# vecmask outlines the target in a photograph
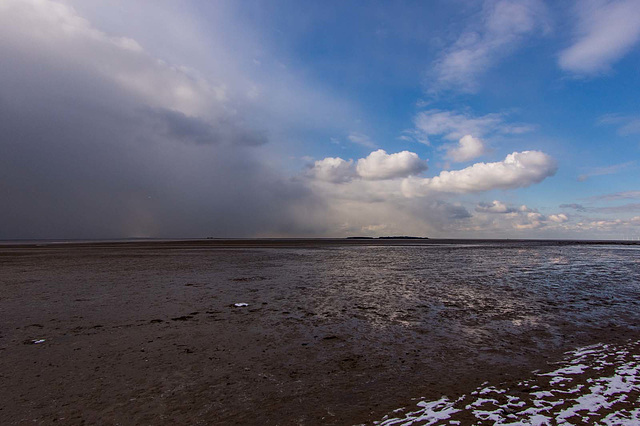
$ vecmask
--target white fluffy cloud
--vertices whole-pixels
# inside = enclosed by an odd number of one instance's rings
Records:
[[[468,27],[472,28],[477,27],[476,31],[470,30],[463,32],[454,44],[443,53],[436,63],[433,72],[434,81],[431,86],[432,91],[444,90],[450,89],[465,92],[474,92],[477,88],[477,77],[491,67],[507,53],[517,47],[523,37],[534,32],[546,19],[546,9],[542,0],[500,0],[496,1],[485,1],[482,13]]]
[[[467,193],[486,191],[494,189],[511,189],[529,186],[555,174],[557,167],[555,160],[547,154],[537,151],[525,151],[510,153],[502,162],[486,163],[477,163],[464,169],[455,171],[444,171],[432,178],[419,178],[413,177],[405,179],[402,186],[403,193],[408,197],[422,196],[434,192]]]
[[[485,154],[486,150],[483,141],[470,135],[465,135],[459,140],[458,145],[449,148],[446,155],[450,159],[456,162],[466,162]]]
[[[316,161],[310,171],[312,177],[323,181],[337,183],[348,182],[356,176],[353,160],[348,160],[348,161],[338,157],[329,157]]]
[[[420,159],[416,153],[406,151],[390,154],[380,149],[370,153],[367,157],[359,159],[356,164],[351,160],[347,160],[337,157],[330,157],[315,161],[308,174],[317,180],[334,183],[342,183],[350,181],[356,178],[373,181],[400,178],[415,175],[427,170],[427,164],[425,160]]]
[[[608,70],[612,64],[629,52],[640,39],[640,0],[584,0],[576,3],[577,22],[575,32],[575,39],[572,45],[560,53],[559,61],[560,67],[567,71],[580,74],[594,74]]]
[[[405,151],[391,154],[387,154],[384,150],[380,149],[371,153],[365,158],[359,159],[357,163],[357,169],[358,175],[364,179],[373,180],[377,180],[390,179],[415,175],[427,170],[427,165],[426,161],[420,159],[416,153]]]
[[[548,219],[556,223],[563,223],[569,220],[567,215],[563,213],[558,213],[560,214],[553,214],[548,216]]]

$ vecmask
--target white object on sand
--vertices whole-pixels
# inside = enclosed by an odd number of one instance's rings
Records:
[[[248,303],[235,303],[234,306],[237,307],[245,307],[249,306]]]

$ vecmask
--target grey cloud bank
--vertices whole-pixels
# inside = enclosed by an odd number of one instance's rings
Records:
[[[193,237],[204,236],[245,236],[306,231],[297,227],[294,210],[297,201],[304,200],[306,205],[315,205],[310,192],[303,186],[281,175],[258,159],[257,147],[266,143],[265,134],[249,127],[241,115],[230,111],[224,97],[207,83],[149,56],[134,41],[110,37],[96,30],[65,5],[43,1],[8,1],[0,5],[0,48],[4,65],[0,70],[0,168],[2,176],[1,192],[4,206],[0,211],[0,238],[95,238],[137,236]]]

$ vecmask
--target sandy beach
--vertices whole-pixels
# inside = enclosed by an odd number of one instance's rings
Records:
[[[446,395],[453,399],[479,388],[531,379],[534,370],[553,371],[565,351],[597,343],[620,344],[638,340],[639,270],[636,247],[539,242],[450,242],[266,241],[205,241],[13,245],[0,245],[0,401],[0,424],[189,424],[340,425],[370,423],[384,418],[398,408],[415,406],[416,398],[435,401]]]

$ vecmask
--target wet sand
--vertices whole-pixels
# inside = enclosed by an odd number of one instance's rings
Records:
[[[485,383],[496,384],[528,377],[534,369],[551,369],[566,350],[594,343],[619,343],[639,339],[640,269],[636,253],[615,252],[602,258],[600,248],[608,253],[609,245],[538,242],[496,242],[352,240],[207,241],[13,245],[0,246],[0,379],[0,424],[52,423],[77,424],[357,424],[375,421],[421,396],[435,401],[443,395],[461,395]]]

